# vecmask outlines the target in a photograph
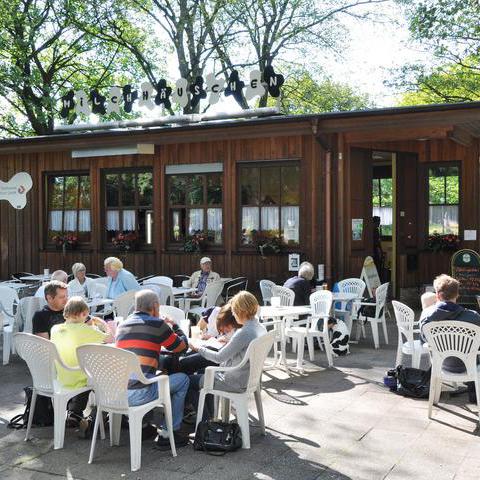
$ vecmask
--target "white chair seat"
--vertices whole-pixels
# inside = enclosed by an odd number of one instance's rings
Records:
[[[402,348],[402,353],[408,355],[412,355],[414,351],[417,352],[421,351],[421,354],[429,354],[428,347],[429,346],[425,346],[420,340],[414,340],[413,345],[413,349],[411,348],[411,344],[412,343],[408,342],[403,343]]]
[[[441,371],[442,381],[453,382],[458,382],[460,383],[470,381],[473,379],[465,372],[459,373],[456,373],[445,370],[442,367]],[[479,378],[480,376],[480,365],[477,365],[477,371]]]

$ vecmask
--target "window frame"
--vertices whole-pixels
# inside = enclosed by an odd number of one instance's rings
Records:
[[[381,192],[382,194],[381,180],[386,179],[390,179],[392,182],[392,195],[394,190],[393,173],[390,166],[390,175],[385,176],[385,173],[380,172],[376,177],[375,173],[372,177],[372,217],[373,215],[373,209],[376,205],[373,205],[373,182],[378,181],[378,188],[379,208],[382,208],[382,197]],[[380,227],[381,241],[392,241],[393,235],[383,235],[382,233],[381,224]],[[392,197],[392,205],[389,207],[392,208],[392,222],[393,220],[394,210],[393,199]],[[374,170],[376,165],[373,165]],[[392,224],[392,230],[393,228],[393,222]]]
[[[44,199],[44,205],[43,212],[45,229],[43,234],[44,244],[44,248],[47,250],[57,249],[57,245],[49,239],[49,216],[52,209],[49,195],[50,191],[49,184],[49,179],[52,177],[89,177],[90,186],[89,201],[90,205],[88,209],[90,213],[90,240],[87,242],[82,242],[78,241],[77,245],[77,249],[84,249],[92,246],[94,233],[93,224],[92,201],[92,178],[90,170],[66,170],[64,171],[43,171]],[[86,210],[79,207],[80,197],[80,183],[78,183],[77,192],[77,209],[65,209],[65,185],[63,189],[62,227],[63,227],[65,218],[64,213],[67,211],[77,211],[77,227],[75,234],[79,239],[78,229],[80,217],[78,213],[81,210]],[[62,228],[62,235],[64,231]]]
[[[135,232],[138,238],[138,210],[152,211],[152,240],[151,244],[144,242],[138,242],[138,247],[135,251],[150,251],[154,250],[155,240],[155,226],[154,193],[155,189],[154,184],[154,170],[153,166],[138,166],[140,167],[108,168],[104,168],[100,169],[100,178],[101,184],[100,195],[100,215],[102,224],[106,227],[102,228],[101,239],[101,244],[105,251],[118,250],[109,239],[108,230],[106,229],[107,223],[107,211],[112,210],[117,210],[121,212],[134,209],[135,213]],[[141,173],[151,173],[152,177],[152,202],[150,206],[139,205],[139,190],[135,188],[134,196],[135,198],[135,206],[127,206],[107,207],[107,199],[106,176],[112,174],[116,175],[129,174],[139,174]],[[121,203],[122,193],[122,181],[119,188],[119,203]],[[119,221],[123,227],[123,215],[119,214]],[[123,228],[118,231],[124,231]]]
[[[461,239],[462,223],[462,162],[458,160],[452,160],[448,161],[442,161],[430,162],[425,165],[425,181],[426,219],[425,224],[426,240],[430,235],[430,206],[458,206],[458,231],[457,235],[459,239]],[[453,167],[458,167],[458,204],[452,204],[448,203],[440,204],[430,204],[430,185],[429,181],[430,177],[430,169],[437,168],[450,168]],[[447,235],[449,234],[444,234],[440,233],[440,235]],[[445,180],[448,177],[444,176]],[[445,195],[446,193],[446,186],[445,188]],[[446,201],[446,194],[445,199]]]
[[[302,164],[300,159],[283,159],[279,160],[247,161],[237,162],[236,170],[237,178],[236,187],[237,185],[237,200],[238,210],[237,215],[238,231],[234,234],[239,247],[239,252],[252,252],[256,248],[254,244],[242,244],[242,207],[258,207],[259,211],[259,225],[261,228],[261,211],[262,205],[242,205],[241,176],[241,168],[258,168],[260,169],[268,167],[298,167],[299,171],[299,201],[298,205],[284,205],[282,193],[280,187],[280,202],[278,205],[279,216],[278,220],[279,230],[282,231],[282,207],[291,206],[293,207],[298,206],[301,212],[303,196],[301,191],[302,171]],[[299,240],[297,244],[291,245],[282,242],[282,253],[293,251],[297,252],[301,249],[303,228],[302,225],[302,215],[299,214],[298,236]],[[260,187],[259,194],[261,197],[261,171],[260,173],[259,183]],[[280,186],[282,183],[282,178],[280,172]]]
[[[225,197],[224,188],[225,184],[224,171],[215,171],[207,172],[183,173],[165,173],[165,217],[167,220],[166,245],[168,250],[174,250],[183,249],[189,229],[188,211],[191,210],[203,209],[203,233],[208,234],[208,209],[221,209],[222,213],[222,243],[206,242],[205,250],[210,251],[223,251],[225,247]],[[203,177],[203,203],[195,205],[183,204],[170,204],[170,177],[186,177],[199,176]],[[184,209],[187,216],[186,223],[186,232],[185,237],[176,242],[173,238],[173,212],[182,210]],[[220,176],[221,180],[221,184],[222,200],[220,204],[208,204],[208,176]]]

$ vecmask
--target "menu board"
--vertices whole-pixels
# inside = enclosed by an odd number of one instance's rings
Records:
[[[374,292],[381,284],[378,272],[372,256],[367,256],[364,261],[363,267],[360,278],[365,282],[368,290],[369,297],[374,297]]]
[[[468,249],[463,249],[456,252],[452,257],[451,262],[452,276],[460,282],[460,295],[458,303],[465,304],[472,304],[477,305],[476,295],[480,295],[480,255],[475,251]]]

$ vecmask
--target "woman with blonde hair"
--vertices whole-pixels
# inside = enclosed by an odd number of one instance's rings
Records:
[[[104,269],[105,273],[109,278],[107,285],[107,298],[114,299],[126,292],[132,290],[140,290],[140,286],[132,273],[123,268],[123,263],[116,257],[109,257],[104,260]]]
[[[205,347],[200,347],[194,341],[190,341],[191,349],[198,352],[202,357],[223,367],[234,367],[241,363],[251,342],[267,333],[266,328],[259,323],[257,316],[259,305],[254,295],[247,291],[241,291],[230,300],[231,309],[236,321],[243,327],[236,330],[229,342],[220,351],[213,351]],[[233,371],[222,373],[216,373],[214,384],[214,389],[234,392],[244,392],[247,386],[251,366],[247,362],[242,368]],[[203,375],[191,375],[189,393],[187,397],[194,407],[198,406],[199,391],[203,386]],[[203,414],[204,418],[213,416],[213,401],[209,394],[206,398],[206,410]]]

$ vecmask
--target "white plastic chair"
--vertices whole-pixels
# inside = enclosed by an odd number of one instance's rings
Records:
[[[19,331],[21,326],[24,333],[32,333],[33,327],[32,323],[33,315],[38,311],[42,309],[46,304],[46,300],[42,298],[31,296],[20,299],[15,316],[15,325],[14,330]]]
[[[169,305],[174,306],[175,302],[175,298],[172,287],[170,286],[165,285],[161,284],[157,284],[156,287],[158,288],[160,305]],[[147,283],[146,288],[148,288],[151,286]]]
[[[259,420],[262,435],[265,435],[265,426],[262,402],[261,397],[261,377],[265,361],[274,341],[275,332],[271,331],[251,342],[242,361],[234,367],[207,367],[205,371],[204,382],[204,386],[200,392],[199,403],[197,414],[197,427],[203,415],[206,394],[211,394],[226,400],[232,403],[235,409],[237,418],[242,434],[242,447],[246,449],[250,448],[250,433],[249,426],[248,405],[249,397],[254,394]],[[245,391],[241,393],[236,393],[219,390],[214,389],[215,372],[232,372],[241,368],[249,362],[250,369],[248,382]],[[224,420],[228,422],[229,412],[227,416]]]
[[[134,305],[134,299],[136,290],[130,290],[120,295],[114,300],[113,305],[113,309],[115,316],[121,316],[119,317],[127,318],[129,314],[133,311]]]
[[[149,379],[144,376],[137,356],[132,352],[107,345],[96,345],[90,344],[77,347],[77,356],[81,367],[87,375],[95,393],[97,406],[97,410],[90,452],[89,463],[93,462],[99,425],[103,425],[102,412],[109,412],[110,440],[110,445],[120,445],[121,415],[127,415],[129,419],[131,470],[136,472],[141,466],[142,420],[145,414],[156,407],[163,407],[173,456],[177,455],[174,441],[169,381],[168,376],[162,375]],[[132,407],[128,406],[128,380],[133,377],[145,385],[149,385],[158,382],[158,399],[143,405]]]
[[[308,348],[310,361],[314,361],[314,338],[317,338],[320,344],[320,339],[322,339],[324,344],[329,367],[333,367],[333,351],[330,343],[328,325],[328,319],[330,314],[332,302],[332,292],[325,290],[320,290],[310,295],[310,303],[312,311],[312,315],[308,319],[305,326],[287,326],[285,330],[285,336],[296,339],[297,343],[297,368],[303,370],[304,344],[306,339]],[[318,328],[317,324],[320,319],[323,319],[323,327],[321,331]]]
[[[88,292],[88,296],[93,299],[96,298],[106,298],[107,294],[107,286],[105,283],[101,282],[92,281],[89,285]]]
[[[0,286],[0,313],[3,319],[3,365],[9,364],[10,354],[14,352],[14,346],[12,341],[15,319],[15,307],[18,306],[19,300],[17,292],[12,288],[5,286]]]
[[[74,371],[78,371],[81,369],[70,367],[64,364],[59,355],[55,344],[48,340],[38,336],[27,333],[16,333],[14,336],[14,341],[17,353],[27,364],[31,374],[33,382],[33,388],[31,404],[26,433],[25,442],[29,439],[37,395],[51,397],[54,410],[54,449],[59,449],[63,448],[64,442],[67,405],[70,399],[81,393],[91,390],[90,386],[74,389],[68,389],[62,386],[57,380],[56,363],[67,370]]]
[[[419,368],[422,355],[429,355],[428,347],[419,339],[415,340],[413,335],[418,332],[415,328],[415,315],[413,310],[403,303],[393,300],[392,303],[398,330],[398,342],[396,360],[396,365],[402,364],[403,360],[403,355],[410,355],[412,358],[412,368]]]
[[[180,327],[183,332],[189,337],[190,324],[190,320],[187,319],[184,311],[179,308],[173,306],[167,305],[161,305],[159,309],[160,315],[168,316],[174,320]]]
[[[96,283],[102,284],[108,286],[109,278],[108,276],[103,276],[105,277],[92,278],[93,282]]]
[[[429,398],[428,417],[431,418],[433,403],[438,404],[441,393],[441,386],[443,382],[466,382],[471,381],[475,383],[479,420],[480,422],[480,386],[479,382],[480,366],[476,364],[480,346],[480,326],[465,322],[452,320],[431,322],[423,326],[423,333],[430,349],[432,363]],[[465,373],[452,373],[442,369],[443,361],[449,357],[454,357],[462,361],[466,369]]]
[[[375,303],[365,302],[358,302],[359,307],[361,305],[375,306],[375,317],[370,317],[361,315],[354,319],[360,322],[364,320],[368,321],[371,326],[374,343],[376,349],[379,349],[379,338],[378,325],[382,324],[385,343],[388,344],[388,336],[385,315],[385,308],[389,283],[387,282],[378,287],[376,291]],[[357,331],[357,340],[360,336],[360,328],[363,332],[363,325],[360,325],[360,327]]]
[[[210,307],[215,306],[220,295],[223,289],[224,283],[223,281],[215,281],[207,284],[202,296],[196,299],[185,298],[185,309],[188,317],[188,313],[192,313],[196,315],[201,315],[204,309]],[[192,301],[200,301],[200,306],[192,308],[190,306]]]
[[[272,297],[280,297],[280,306],[293,306],[295,298],[295,294],[293,290],[289,289],[289,288],[277,285],[274,285],[271,287]]]
[[[275,283],[269,280],[264,279],[260,281],[260,288],[264,305],[266,305],[270,304],[270,299],[272,296],[272,292],[271,290],[274,285],[275,287]]]
[[[147,279],[143,282],[143,285],[154,284],[161,285],[165,285],[171,287],[173,287],[173,279],[169,277],[165,276],[154,276],[154,277]]]
[[[348,278],[338,282],[338,289],[340,293],[347,293],[356,295],[357,299],[361,300],[366,288],[366,284],[363,280],[356,278]],[[341,301],[340,309],[335,308],[335,317],[341,316],[346,324],[350,334],[351,334],[353,318],[356,316],[356,311],[358,303],[355,301]],[[346,310],[349,302],[351,305],[351,311]]]

